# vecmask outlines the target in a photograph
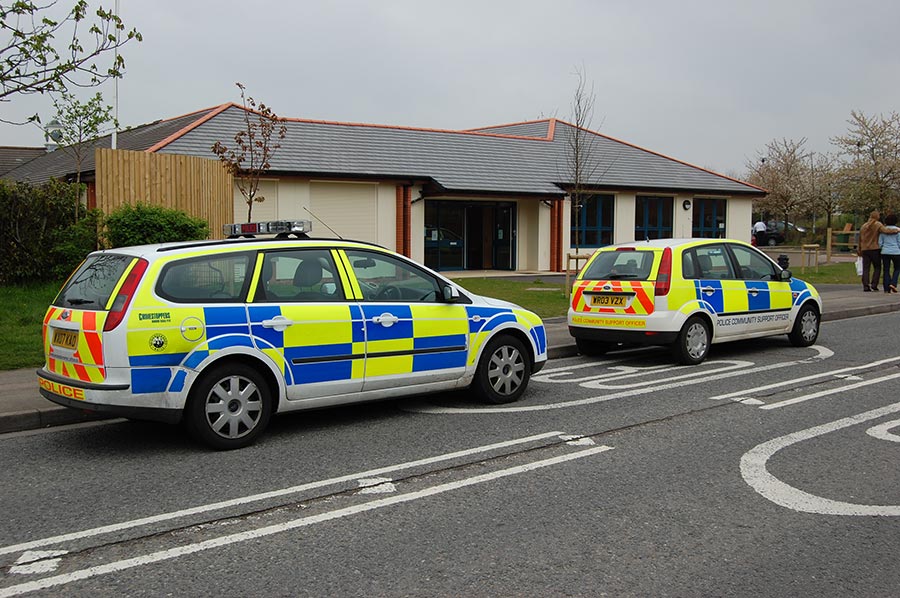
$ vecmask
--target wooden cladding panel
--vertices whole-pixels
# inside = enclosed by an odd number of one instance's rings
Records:
[[[122,150],[98,149],[96,153],[96,187],[97,207],[107,214],[124,204],[141,203],[181,210],[192,216],[206,220],[209,224],[211,238],[222,238],[222,225],[235,221],[233,209],[233,178],[218,160],[173,154],[163,154]]]

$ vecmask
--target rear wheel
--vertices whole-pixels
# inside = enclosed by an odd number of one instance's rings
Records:
[[[801,308],[795,321],[792,331],[788,335],[791,342],[794,346],[801,347],[805,347],[810,346],[816,342],[819,331],[820,317],[815,308],[808,304]]]
[[[492,339],[484,349],[471,386],[482,401],[492,404],[500,404],[513,402],[519,399],[526,389],[531,373],[532,366],[529,353],[523,342],[511,335],[503,334]]]
[[[610,344],[604,342],[580,338],[576,338],[576,345],[579,353],[584,356],[601,356],[608,352],[611,348]]]
[[[683,365],[695,365],[700,363],[708,356],[711,340],[711,334],[709,325],[702,317],[694,316],[687,321],[678,336],[673,349],[676,359]]]
[[[272,412],[272,399],[269,387],[264,378],[253,368],[246,365],[233,363],[215,366],[198,381],[193,389],[185,413],[187,427],[195,438],[217,450],[227,450],[245,447],[253,443],[266,427]]]

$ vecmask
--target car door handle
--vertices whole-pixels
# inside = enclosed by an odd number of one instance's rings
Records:
[[[296,322],[282,316],[275,316],[274,318],[262,321],[262,326],[266,328],[271,328],[276,330],[280,332],[284,331],[287,327],[292,325]]]
[[[704,294],[708,295],[712,295],[714,294],[716,290],[714,287],[708,286],[707,287],[703,287],[701,290]]]
[[[399,317],[387,312],[372,318],[373,323],[380,324],[385,327],[390,327],[399,321]]]
[[[748,294],[754,297],[756,297],[759,293],[760,292],[759,289],[755,288],[750,288],[752,289],[748,289]]]

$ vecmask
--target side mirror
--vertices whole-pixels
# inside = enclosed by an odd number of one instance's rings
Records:
[[[460,295],[457,289],[451,285],[444,285],[442,288],[443,300],[447,303],[455,303],[459,301]]]
[[[792,274],[790,270],[786,269],[785,269],[780,272],[779,279],[782,281],[787,281],[791,279],[792,278]]]
[[[321,287],[321,292],[327,295],[334,295],[337,289],[335,283],[323,283]]]

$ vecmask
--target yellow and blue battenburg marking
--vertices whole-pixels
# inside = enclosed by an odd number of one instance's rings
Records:
[[[186,378],[185,368],[195,369],[213,352],[237,346],[252,347],[261,351],[276,363],[290,385],[359,380],[366,378],[462,368],[474,363],[480,347],[493,330],[505,323],[515,323],[527,329],[539,355],[547,351],[546,332],[540,320],[528,312],[506,308],[437,304],[416,304],[412,305],[335,303],[331,304],[309,304],[205,307],[200,310],[205,324],[205,336],[192,343],[183,340],[178,329],[181,314],[172,314],[172,324],[164,330],[148,329],[130,331],[129,338],[132,392],[136,394],[183,390]],[[280,329],[263,323],[280,317],[291,323]],[[387,327],[375,321],[387,313],[397,320]],[[154,344],[153,334],[169,337]],[[153,351],[165,342],[165,351]]]

